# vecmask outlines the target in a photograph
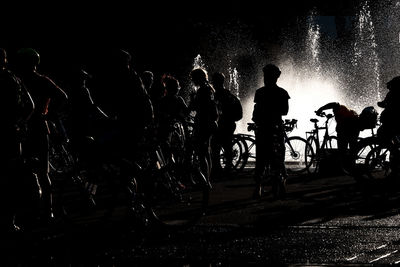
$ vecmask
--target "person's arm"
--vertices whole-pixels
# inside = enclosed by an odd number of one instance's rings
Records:
[[[331,102],[319,108],[316,112],[317,115],[322,113],[322,111],[329,109],[334,109],[340,106],[341,105],[337,102]]]
[[[282,110],[282,111],[281,115],[287,115],[289,110],[289,100],[290,98],[288,94],[287,93],[286,91],[284,98],[285,100],[283,101]]]
[[[259,121],[259,113],[258,115],[259,111],[258,112],[259,108],[259,96],[258,96],[259,94],[257,90],[254,97],[254,106],[252,116],[252,121],[256,123],[256,125]]]
[[[183,119],[187,117],[188,116],[190,112],[189,108],[182,97],[179,96],[178,98],[180,107],[179,110],[179,116]]]
[[[68,96],[64,90],[62,89],[50,79],[48,78],[49,84],[50,82],[51,91],[50,93],[51,97],[52,109],[54,109],[57,111],[55,112],[63,110],[68,103]]]

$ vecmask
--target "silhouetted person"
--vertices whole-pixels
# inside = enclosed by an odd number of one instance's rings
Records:
[[[0,201],[2,215],[0,221],[0,232],[11,232],[18,231],[19,227],[15,223],[15,216],[19,206],[17,203],[21,202],[21,197],[20,192],[24,190],[20,188],[29,185],[23,181],[32,177],[26,177],[20,168],[25,168],[22,156],[22,139],[26,133],[26,124],[33,112],[34,108],[34,103],[29,93],[22,85],[19,79],[11,71],[7,69],[7,60],[6,51],[0,47],[0,92],[2,104],[0,106],[0,114],[2,126],[2,131],[0,161],[0,166],[1,174],[0,183],[2,190]]]
[[[337,102],[330,102],[325,105],[321,106],[316,112],[317,116],[321,116],[321,114],[324,110],[331,109],[335,117],[338,147],[339,152],[341,156],[342,167],[344,167],[345,162],[349,155],[348,151],[354,151],[360,131],[362,130],[360,125],[359,116],[357,112],[349,108],[344,105]]]
[[[153,122],[153,109],[151,101],[144,87],[141,79],[132,66],[132,58],[129,52],[119,49],[112,49],[103,51],[97,71],[93,72],[93,92],[101,93],[98,104],[102,109],[113,121],[113,125],[105,136],[102,141],[107,148],[108,152],[107,156],[116,157],[125,157],[130,159],[134,158],[137,151],[137,146],[144,136],[145,128]]]
[[[44,215],[43,219],[48,221],[54,218],[52,202],[52,184],[49,175],[49,134],[48,119],[57,118],[66,106],[68,97],[65,92],[48,77],[42,74],[38,73],[37,68],[40,62],[40,55],[34,49],[28,48],[24,48],[17,51],[17,68],[18,74],[32,97],[35,104],[35,110],[28,124],[27,152],[30,158],[37,160],[34,164],[43,193]]]
[[[287,176],[284,162],[285,158],[284,129],[282,120],[282,116],[287,114],[289,109],[289,95],[286,90],[276,85],[276,83],[281,73],[280,69],[276,66],[272,64],[268,64],[263,68],[264,78],[264,86],[256,90],[254,101],[254,106],[252,118],[256,125],[255,135],[256,141],[256,165],[255,174],[256,186],[254,194],[255,197],[261,197],[262,193],[262,179],[266,171],[270,173],[272,181],[273,190],[274,194],[279,193],[274,197],[283,196],[285,193],[285,185]]]
[[[161,130],[164,134],[169,132],[172,124],[177,121],[183,124],[185,123],[186,118],[189,114],[189,109],[183,98],[178,94],[181,88],[178,80],[174,77],[170,75],[166,75],[162,79],[166,94],[160,101],[159,106],[160,115],[159,121],[159,125]]]
[[[92,77],[89,73],[82,69],[78,69],[76,74],[79,78],[76,84],[73,84],[69,94],[69,122],[72,142],[72,146],[77,154],[88,152],[85,148],[88,141],[87,137],[95,137],[102,126],[101,124],[106,122],[109,118],[108,116],[95,102],[90,89],[90,81]]]
[[[151,100],[153,106],[154,118],[156,124],[158,124],[160,115],[160,104],[161,100],[166,94],[165,87],[163,83],[163,77],[154,77],[153,73],[149,71],[146,71],[142,73],[142,79],[149,96]]]
[[[213,172],[217,177],[221,171],[220,156],[221,147],[223,148],[225,156],[225,171],[228,173],[232,168],[233,153],[232,148],[233,135],[236,128],[236,122],[242,118],[242,107],[238,98],[227,89],[224,87],[225,77],[223,73],[218,72],[213,74],[212,79],[212,84],[215,90],[215,100],[217,104],[219,117],[217,130],[211,142],[212,143],[213,161]]]
[[[111,119],[101,109],[94,100],[91,93],[90,83],[92,76],[83,69],[77,69],[75,75],[77,76],[76,83],[73,83],[69,94],[69,113],[68,128],[70,135],[70,142],[73,154],[81,169],[85,170],[86,181],[93,183],[97,183],[100,170],[102,165],[100,164],[102,156],[101,149],[96,143],[99,137],[103,136],[105,129],[110,128],[109,126]],[[93,201],[90,197],[88,203],[92,205]]]
[[[212,136],[217,131],[218,112],[216,103],[214,97],[215,89],[209,84],[207,72],[204,69],[198,68],[191,71],[190,75],[192,83],[198,88],[192,97],[189,106],[190,110],[195,111],[194,126],[194,133],[196,145],[200,158],[205,159],[202,169],[208,181],[212,170],[211,153],[210,141]]]
[[[399,121],[400,107],[400,76],[396,76],[387,83],[387,88],[389,91],[386,96],[384,100],[377,104],[385,109],[381,112],[380,119],[381,125],[378,129],[377,133],[380,140],[384,143],[395,143],[399,146],[400,125]],[[400,174],[400,152],[398,149],[394,149],[391,153],[391,166],[392,172],[390,176],[397,179]]]
[[[185,136],[186,132],[186,126],[187,118],[190,112],[188,107],[183,98],[178,94],[181,88],[178,80],[174,77],[170,75],[163,75],[162,79],[166,94],[160,101],[159,106],[158,135],[157,135],[163,149],[164,156],[169,158],[170,162],[173,162],[177,168],[175,174],[178,175],[185,174],[186,166],[183,165],[185,143],[186,139],[180,138]],[[178,136],[179,134],[183,136]]]

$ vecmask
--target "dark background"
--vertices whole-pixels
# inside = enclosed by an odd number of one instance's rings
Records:
[[[77,69],[90,64],[101,64],[101,57],[110,48],[123,48],[132,54],[134,67],[139,71],[150,70],[156,73],[169,72],[183,81],[190,70],[193,59],[197,54],[215,49],[220,43],[219,36],[227,31],[245,30],[251,40],[267,50],[280,44],[279,37],[283,28],[289,25],[296,26],[296,20],[314,8],[321,15],[353,15],[360,1],[356,0],[319,1],[313,0],[289,1],[254,1],[250,0],[218,1],[198,1],[175,2],[167,1],[152,1],[110,2],[86,3],[59,2],[52,4],[38,5],[38,3],[25,4],[11,8],[9,13],[2,17],[1,29],[3,33],[0,45],[7,49],[11,64],[14,53],[21,47],[32,47],[38,50],[41,56],[40,70],[52,77],[62,86],[69,88],[71,77]]]

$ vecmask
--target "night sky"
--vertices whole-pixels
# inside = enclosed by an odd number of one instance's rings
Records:
[[[68,86],[68,78],[73,71],[105,53],[108,47],[124,48],[132,54],[134,66],[138,71],[151,70],[157,73],[168,72],[183,80],[190,70],[193,59],[199,53],[205,54],[216,49],[222,49],[221,54],[215,53],[214,57],[224,57],[222,43],[232,41],[228,39],[237,32],[243,31],[246,37],[252,44],[270,51],[282,41],[278,38],[283,28],[290,24],[295,25],[297,17],[306,15],[311,9],[316,8],[321,15],[325,16],[353,14],[358,1],[331,1],[302,0],[298,1],[246,1],[242,0],[226,1],[216,1],[206,0],[181,2],[165,1],[135,1],[120,3],[115,1],[109,2],[87,3],[57,2],[57,4],[39,5],[35,3],[14,11],[2,20],[1,26],[3,34],[2,44],[9,52],[11,62],[14,51],[20,47],[32,47],[37,49],[42,56],[41,70]]]

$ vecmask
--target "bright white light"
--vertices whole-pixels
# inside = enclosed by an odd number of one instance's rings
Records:
[[[325,118],[317,117],[315,111],[320,107],[330,102],[338,102],[342,104],[345,104],[339,90],[337,82],[331,78],[305,73],[302,74],[295,70],[286,66],[282,66],[282,74],[278,82],[279,86],[287,90],[291,98],[289,101],[289,114],[284,118],[291,119],[298,119],[298,129],[292,133],[298,135],[305,137],[305,132],[312,129],[313,125],[310,121],[311,118],[318,118],[322,124]],[[334,133],[334,120],[330,128],[330,133]],[[332,110],[328,110],[326,112],[332,112]]]
[[[290,134],[306,137],[305,132],[311,130],[313,125],[309,120],[312,118],[318,118],[322,124],[324,122],[324,118],[317,117],[314,112],[320,107],[330,102],[337,102],[345,104],[337,83],[334,79],[320,76],[316,74],[302,73],[295,69],[289,64],[280,64],[281,68],[282,74],[277,83],[281,87],[288,91],[291,98],[289,101],[289,114],[282,119],[297,119],[298,123],[297,128]],[[243,119],[237,123],[237,133],[248,133],[247,128],[247,123],[251,121],[252,112],[254,107],[254,91],[253,94],[242,101],[244,113]],[[330,125],[330,133],[334,135],[335,124],[334,119]],[[260,79],[258,88],[263,86],[262,77]],[[326,112],[331,112],[331,110],[327,110]]]

